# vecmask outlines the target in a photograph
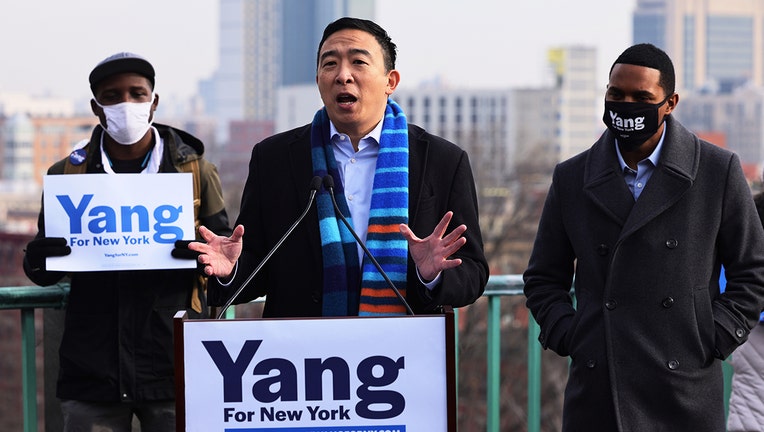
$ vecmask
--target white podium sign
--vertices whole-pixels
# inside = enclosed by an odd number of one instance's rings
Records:
[[[260,432],[422,431],[439,432],[449,430],[448,407],[446,325],[443,314],[411,317],[232,320],[181,320],[184,396],[178,418],[185,410],[183,423],[186,431],[211,432],[219,431]],[[179,313],[176,317],[176,366],[179,354]]]
[[[196,261],[186,259],[175,259],[171,255],[175,240],[190,240],[195,239],[192,173],[165,173],[161,174],[124,174],[48,175],[44,177],[43,199],[46,237],[64,237],[73,252],[68,256],[47,258],[46,265],[47,270],[68,271],[97,271],[196,268]]]

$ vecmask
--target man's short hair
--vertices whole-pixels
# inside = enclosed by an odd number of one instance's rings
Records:
[[[348,17],[343,17],[329,24],[325,29],[321,40],[318,47],[317,58],[317,69],[319,64],[320,58],[321,48],[329,36],[338,31],[348,29],[360,30],[370,34],[374,37],[381,46],[386,72],[395,69],[396,55],[396,45],[385,30],[377,24],[370,20]]]
[[[148,79],[153,90],[155,83],[155,74],[153,66],[143,56],[128,52],[120,52],[110,56],[98,63],[89,75],[89,79],[91,91],[95,94],[98,84],[107,78],[114,75],[122,73],[135,73],[143,76]]]
[[[611,67],[610,72],[612,74],[613,67],[617,64],[627,64],[647,67],[658,70],[660,74],[659,84],[663,89],[667,97],[675,93],[675,72],[673,64],[670,58],[664,51],[652,44],[646,43],[640,43],[632,46],[626,49],[615,61]]]

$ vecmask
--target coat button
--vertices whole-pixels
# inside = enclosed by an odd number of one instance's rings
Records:
[[[539,342],[543,345],[546,339],[544,334],[543,333],[538,336],[538,338]]]
[[[668,368],[672,370],[676,370],[679,366],[679,362],[676,360],[672,360],[667,363]]]
[[[616,301],[611,299],[612,300],[607,300],[605,303],[605,307],[609,310],[613,310],[617,307],[617,303]]]
[[[318,294],[314,293],[315,294],[312,294],[311,298],[314,303],[320,303],[320,296]]]
[[[672,307],[674,303],[674,299],[671,297],[667,297],[662,301],[662,305],[664,308],[668,308]]]
[[[601,244],[596,247],[596,251],[598,255],[602,256],[606,256],[609,252],[609,248],[608,246],[604,244]]]
[[[586,362],[586,367],[590,369],[593,369],[596,365],[596,360],[592,359],[591,359]]]
[[[735,331],[735,333],[738,338],[742,338],[745,334],[745,332],[743,329],[739,328],[738,327]]]
[[[667,248],[672,249],[676,248],[678,245],[678,241],[675,239],[670,239],[666,241],[666,246]]]

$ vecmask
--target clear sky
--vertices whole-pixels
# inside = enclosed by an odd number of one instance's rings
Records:
[[[584,45],[597,47],[603,91],[607,80],[607,70],[617,55],[631,43],[631,16],[637,0],[377,0],[377,22],[385,28],[399,47],[398,67],[402,76],[402,87],[414,86],[437,78],[451,87],[535,87],[542,84],[546,71],[546,50],[555,46]],[[22,0],[2,2],[0,15],[0,91],[79,98],[89,96],[87,76],[96,63],[114,52],[131,51],[144,55],[153,63],[157,72],[157,92],[164,97],[188,97],[195,94],[198,80],[210,77],[218,63],[218,2],[213,0]]]

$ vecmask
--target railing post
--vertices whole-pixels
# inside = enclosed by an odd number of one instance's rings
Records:
[[[486,405],[487,411],[487,417],[486,428],[487,432],[499,432],[500,428],[500,371],[501,361],[500,330],[501,310],[500,306],[501,296],[491,295],[488,298],[487,337],[487,381],[486,385],[487,391]]]
[[[540,332],[540,328],[533,317],[529,313],[528,328],[528,369],[527,373],[528,377],[527,392],[527,413],[528,419],[527,432],[540,432],[541,388],[541,345],[537,342]]]
[[[455,351],[455,382],[457,383],[456,388],[457,410],[457,421],[458,423],[459,393],[459,309],[453,309],[454,315],[454,323]]]
[[[35,331],[34,308],[22,308],[21,313],[22,347],[22,376],[23,410],[24,432],[37,432],[37,399],[35,341]]]

